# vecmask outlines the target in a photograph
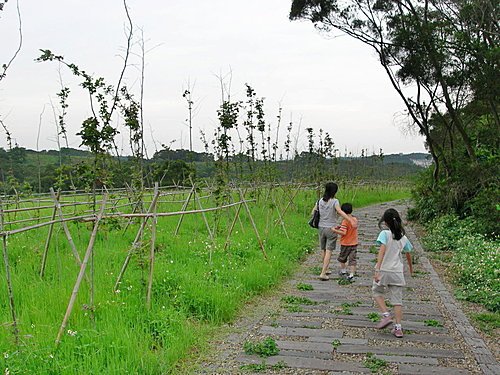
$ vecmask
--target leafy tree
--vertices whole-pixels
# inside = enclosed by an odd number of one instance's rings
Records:
[[[492,191],[498,184],[499,171],[497,165],[500,135],[500,125],[498,113],[499,93],[498,81],[500,54],[498,47],[499,29],[498,18],[500,3],[487,0],[458,1],[432,0],[378,0],[374,1],[354,0],[341,1],[333,0],[293,0],[290,14],[291,20],[308,19],[324,32],[340,31],[358,40],[374,49],[392,85],[403,101],[411,124],[416,126],[425,139],[426,145],[432,155],[434,166],[432,177],[424,183],[425,190],[418,190],[422,199],[422,193],[437,204],[434,213],[453,210],[461,215],[472,214],[471,203],[477,199],[480,191]],[[491,201],[498,201],[498,194],[493,194]],[[425,199],[419,201],[424,205]],[[497,217],[495,210],[492,216]]]

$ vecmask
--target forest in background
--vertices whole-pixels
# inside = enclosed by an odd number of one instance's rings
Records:
[[[46,193],[52,186],[63,190],[90,189],[93,183],[91,172],[94,159],[92,152],[71,148],[61,148],[61,151],[53,150],[36,151],[19,147],[15,147],[10,150],[0,149],[0,190],[5,194],[26,193]],[[431,163],[429,155],[424,153],[412,153],[410,154],[370,155],[357,157],[351,156],[325,159],[326,169],[332,179],[349,179],[367,181],[408,181]],[[164,149],[155,153],[150,159],[144,159],[144,178],[146,185],[151,186],[156,182],[160,182],[161,186],[189,183],[189,178],[213,178],[217,172],[214,156],[210,153],[185,150]],[[290,160],[278,160],[274,162],[273,178],[284,181],[297,180],[307,180],[314,171],[314,167],[320,157],[314,153],[302,152]],[[132,184],[130,177],[137,161],[132,157],[108,157],[112,160],[109,186],[119,188]],[[245,154],[232,157],[232,164],[239,165],[243,171],[239,174],[233,171],[233,178],[242,176],[249,181],[251,177]]]

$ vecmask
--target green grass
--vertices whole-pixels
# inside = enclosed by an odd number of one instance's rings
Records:
[[[380,314],[373,312],[371,314],[370,312],[367,316],[368,319],[373,322],[379,322],[381,319]]]
[[[483,313],[473,314],[472,317],[482,331],[488,334],[493,335],[500,327],[500,313],[490,313],[486,312],[488,313]]]
[[[298,283],[296,286],[297,289],[299,290],[306,291],[310,291],[314,290],[313,286],[311,284],[303,283]]]
[[[377,358],[372,354],[374,353],[367,353],[366,357],[363,363],[366,368],[370,369],[372,373],[375,373],[387,367],[387,362],[384,360]]]
[[[39,277],[40,263],[48,232],[46,227],[8,237],[8,253],[20,338],[19,346],[15,345],[9,324],[11,320],[6,287],[0,288],[0,323],[0,336],[1,370],[8,368],[11,374],[121,374],[125,373],[164,374],[176,373],[176,366],[200,355],[220,325],[234,320],[244,304],[257,295],[272,290],[294,271],[302,259],[316,246],[317,232],[307,226],[307,218],[316,198],[314,191],[300,193],[284,217],[289,238],[273,223],[278,217],[275,207],[264,200],[265,194],[250,206],[266,250],[267,261],[258,245],[249,219],[243,209],[228,247],[224,249],[227,230],[233,218],[234,210],[223,211],[219,217],[218,236],[211,243],[201,216],[185,215],[179,235],[173,235],[179,217],[161,217],[158,221],[151,309],[145,303],[149,265],[150,229],[146,229],[142,244],[133,256],[117,293],[113,293],[113,286],[138,228],[136,219],[125,232],[127,220],[106,220],[96,239],[93,258],[94,306],[89,310],[91,293],[88,282],[84,279],[61,342],[57,350],[54,342],[68,304],[78,271],[63,230],[59,224],[55,226],[48,254],[45,276]],[[384,201],[400,198],[402,193],[399,189],[388,198],[386,186],[379,190],[373,189],[341,191],[340,200],[352,200],[356,210],[364,202]],[[67,224],[81,258],[88,245],[92,223],[80,221]],[[287,309],[299,311],[300,305],[315,301],[295,299],[286,300]],[[183,204],[162,202],[157,212],[178,211]],[[64,208],[65,216],[91,209],[91,205]],[[28,213],[5,213],[4,221],[27,219]],[[276,191],[276,202],[283,209],[287,202],[282,191]],[[49,207],[35,211],[35,215],[50,216],[52,212],[51,203],[46,203]],[[207,219],[213,228],[216,214],[207,212]],[[27,223],[17,223],[4,228],[9,230],[21,227]],[[5,268],[0,266],[0,279],[5,281]],[[3,210],[14,208],[15,204],[4,204]],[[203,201],[204,208],[213,206],[213,202]],[[178,202],[185,198],[185,194],[174,197]],[[72,202],[74,197],[64,197],[63,201]],[[127,199],[121,199],[117,204],[125,203]]]
[[[250,355],[255,354],[261,357],[268,357],[277,355],[279,353],[279,349],[274,339],[269,337],[259,342],[255,342],[245,341],[243,348],[246,354]]]
[[[442,323],[438,321],[433,319],[428,319],[430,320],[424,320],[424,324],[427,326],[432,327],[443,327],[443,325]]]

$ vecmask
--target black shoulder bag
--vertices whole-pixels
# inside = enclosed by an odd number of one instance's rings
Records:
[[[318,228],[320,219],[319,204],[319,199],[316,206],[316,208],[313,212],[311,219],[310,219],[308,224],[312,227],[314,228]]]

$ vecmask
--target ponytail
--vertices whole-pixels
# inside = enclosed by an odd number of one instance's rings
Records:
[[[395,240],[399,240],[406,234],[403,227],[401,218],[397,210],[391,208],[385,211],[383,217],[384,221],[391,231],[392,235]]]
[[[326,202],[332,198],[334,198],[338,190],[338,186],[336,183],[332,182],[328,182],[325,186],[325,191],[323,196],[323,200]]]

